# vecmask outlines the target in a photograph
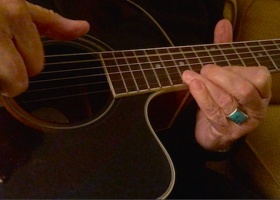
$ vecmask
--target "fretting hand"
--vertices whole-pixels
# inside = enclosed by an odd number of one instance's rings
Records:
[[[229,148],[237,139],[247,134],[255,129],[261,121],[265,118],[269,101],[271,97],[271,76],[267,68],[258,66],[254,67],[245,67],[235,66],[221,67],[214,65],[208,65],[203,67],[200,74],[190,71],[185,71],[182,77],[184,82],[188,84],[191,92],[199,107],[197,115],[197,120],[195,134],[198,143],[206,149],[214,151],[223,151]],[[217,43],[232,42],[232,28],[230,22],[226,20],[221,20],[217,25],[215,31],[215,36],[214,41]],[[237,107],[243,111],[235,113],[238,117],[244,117],[244,122],[240,124],[234,122],[227,117],[234,112]]]

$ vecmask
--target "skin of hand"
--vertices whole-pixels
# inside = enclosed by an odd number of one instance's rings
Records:
[[[50,10],[45,9],[39,6],[29,3],[24,0],[0,0],[0,92],[2,96],[13,97],[23,92],[28,86],[28,77],[36,75],[43,69],[44,63],[44,53],[41,41],[40,36],[46,36],[54,39],[65,40],[74,39],[86,34],[89,30],[89,25],[86,21],[71,20],[64,18]]]
[[[267,109],[271,96],[271,75],[267,68],[262,66],[250,67],[231,66],[221,67],[211,64],[203,67],[200,74],[190,71],[185,71],[182,76],[183,81],[189,85],[190,92],[196,101],[199,107],[197,114],[197,121],[195,131],[195,136],[198,143],[207,150],[218,151],[229,148],[237,139],[253,131],[266,116]],[[214,42],[217,43],[232,42],[232,27],[229,21],[224,19],[217,23],[214,34]],[[249,117],[247,121],[240,125],[235,124],[226,117],[239,106],[246,112]]]

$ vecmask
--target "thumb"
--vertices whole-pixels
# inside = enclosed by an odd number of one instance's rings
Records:
[[[232,42],[233,38],[233,33],[232,26],[229,20],[225,19],[221,19],[217,24],[215,28],[214,35],[214,42],[217,43],[223,43]]]
[[[54,39],[64,40],[68,40],[75,39],[84,35],[89,31],[90,26],[88,22],[84,21],[76,20],[72,20],[65,18],[51,10],[46,9],[37,5],[32,4],[28,2],[26,2],[28,9],[33,21],[37,27],[38,30],[40,34]]]

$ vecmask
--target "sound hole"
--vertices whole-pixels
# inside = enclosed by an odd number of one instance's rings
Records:
[[[19,106],[31,116],[51,124],[55,127],[55,125],[68,127],[81,126],[101,117],[112,104],[113,100],[105,74],[97,52],[104,50],[102,46],[93,41],[82,39],[71,42],[67,42],[45,41],[46,64],[43,72],[39,75],[30,79],[29,89],[24,93],[14,99]]]

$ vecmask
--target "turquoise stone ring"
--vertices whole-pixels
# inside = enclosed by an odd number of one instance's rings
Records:
[[[248,115],[243,112],[237,108],[226,118],[228,118],[233,122],[239,125],[245,122],[249,118]]]

